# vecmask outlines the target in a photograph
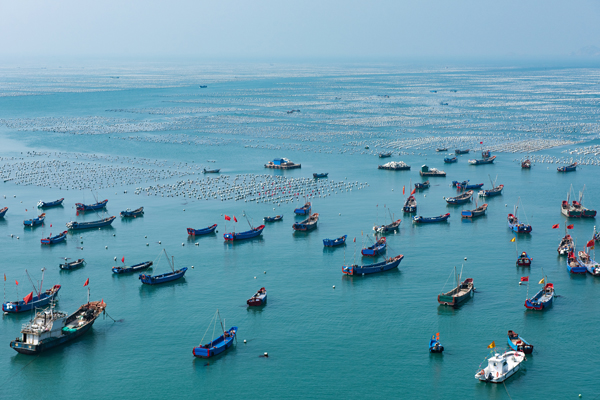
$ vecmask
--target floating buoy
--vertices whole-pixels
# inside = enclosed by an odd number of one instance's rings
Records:
[[[269,357],[267,352],[264,352],[264,357]]]
[[[114,261],[118,260],[117,259],[117,257],[114,257]]]
[[[266,274],[266,271],[264,271],[264,274]]]
[[[197,242],[194,244],[197,246],[199,246],[199,243]]]
[[[465,262],[467,259],[467,257],[464,257]]]
[[[149,243],[146,243],[146,246],[149,246]]]
[[[183,246],[186,244],[182,243],[182,247]]]
[[[147,238],[147,236],[144,237]]]
[[[105,246],[105,249],[108,249],[108,246]]]
[[[332,288],[335,289],[335,285],[334,284]]]
[[[113,234],[113,236],[116,236],[116,234]]]
[[[12,239],[13,235],[13,234],[10,235]]]
[[[192,264],[191,268],[193,269],[194,267]]]
[[[19,239],[19,236],[17,236],[17,239]]]
[[[256,279],[256,276],[254,276],[254,279]]]
[[[247,342],[244,338],[243,343],[247,343]]]
[[[158,244],[161,244],[161,241],[158,241]]]

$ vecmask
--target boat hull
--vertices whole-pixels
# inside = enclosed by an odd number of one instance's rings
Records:
[[[424,217],[418,216],[420,217],[414,217],[413,220],[416,223],[433,223],[446,222],[450,216],[450,212],[446,214],[441,216],[435,217]]]
[[[64,198],[62,198],[60,199],[55,201],[49,202],[44,202],[40,200],[37,205],[38,208],[49,208],[59,206],[63,204]]]
[[[147,261],[149,262],[145,262],[137,264],[127,267],[112,267],[112,272],[115,274],[119,274],[132,273],[146,269],[153,265],[153,261]]]
[[[89,229],[107,226],[111,225],[116,218],[115,216],[111,216],[102,220],[89,222],[77,223],[79,222],[70,222],[66,224],[67,228],[71,230],[80,230]]]
[[[10,341],[10,347],[19,353],[27,355],[36,355],[55,347],[62,345],[70,341],[75,339],[84,334],[93,326],[95,319],[94,319],[76,331],[68,334],[64,334],[57,338],[50,338],[52,340],[44,341],[40,344],[36,345],[23,343],[15,341]]]
[[[17,303],[7,302],[2,304],[2,311],[6,313],[19,313],[34,310],[35,308],[39,308],[43,307],[47,305],[56,298],[61,287],[60,285],[55,285],[55,290],[52,294],[48,295],[45,293],[42,294],[38,300],[34,299],[26,304],[24,301],[20,301]]]
[[[187,266],[177,271],[160,275],[153,276],[142,274],[139,275],[139,279],[141,280],[143,284],[150,285],[154,285],[159,284],[166,283],[182,278],[187,270]]]
[[[208,347],[209,345],[195,347],[192,352],[195,357],[204,358],[209,358],[220,354],[224,352],[230,348],[233,344],[235,338],[237,334],[237,327],[232,327],[228,332],[232,332],[233,330],[233,335],[227,338],[223,338],[223,335],[214,341],[213,342],[214,346]]]
[[[217,224],[215,224],[211,226],[206,228],[200,229],[187,228],[187,231],[188,235],[195,236],[199,236],[214,233],[217,227]]]
[[[344,245],[347,237],[347,235],[345,235],[341,237],[336,239],[330,240],[332,239],[324,239],[323,241],[324,247],[332,247]]]
[[[364,266],[346,266],[342,267],[342,272],[347,275],[366,275],[371,274],[378,273],[390,270],[398,267],[398,266],[404,257],[402,254],[398,256],[393,258],[392,261],[387,260],[380,263]]]
[[[88,211],[97,210],[105,208],[108,201],[107,199],[100,202],[94,204],[88,205],[80,203],[76,203],[76,210],[79,211]]]
[[[262,225],[249,231],[238,233],[228,233],[224,234],[224,241],[237,241],[250,239],[255,238],[261,235],[266,225]]]

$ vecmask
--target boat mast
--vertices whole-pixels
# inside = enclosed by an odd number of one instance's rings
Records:
[[[26,268],[26,273],[30,282],[32,285],[34,289],[34,291],[37,293],[38,297],[40,293],[38,291],[35,285],[34,285],[32,280]],[[42,270],[44,270],[43,267]]]

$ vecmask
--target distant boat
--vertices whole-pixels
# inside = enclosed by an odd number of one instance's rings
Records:
[[[213,233],[217,227],[217,223],[212,225],[206,228],[201,229],[187,228],[187,231],[188,235],[197,236],[209,234]]]
[[[525,252],[522,252],[520,256],[518,258],[516,262],[517,267],[518,266],[525,267],[529,267],[531,266],[532,258],[528,256],[529,255]]]
[[[372,228],[377,234],[381,234],[398,230],[399,226],[401,222],[401,219],[397,219],[399,220],[393,221],[389,224],[385,225],[376,225]]]
[[[23,299],[11,302],[6,302],[2,304],[2,310],[6,313],[17,313],[29,311],[46,306],[53,300],[55,300],[62,285],[54,285],[51,289],[43,290],[43,285],[45,270],[45,268],[42,268],[42,279],[39,288],[33,285],[34,291]],[[26,269],[27,274],[29,278],[29,275]]]
[[[81,267],[85,265],[85,261],[83,258],[75,261],[69,262],[67,262],[68,258],[65,258],[65,262],[60,264],[59,263],[59,268],[63,270],[68,270],[75,269]]]
[[[374,257],[384,253],[386,250],[386,238],[384,237],[380,237],[376,242],[376,243],[369,247],[361,250],[361,253],[363,256]]]
[[[6,213],[8,209],[8,207],[2,207],[4,208],[0,209],[0,218],[3,218]]]
[[[278,215],[274,217],[272,217],[268,216],[263,218],[264,222],[274,222],[281,221],[283,219],[283,215]]]
[[[428,179],[427,181],[420,183],[419,182],[415,183],[415,189],[419,190],[423,190],[429,188],[430,188],[430,182]]]
[[[85,222],[81,222],[71,221],[66,224],[67,228],[71,230],[81,230],[85,229],[96,228],[111,225],[116,217],[112,216],[97,221]]]
[[[575,256],[574,251],[568,254],[567,263],[567,268],[570,274],[586,274],[587,272],[587,268],[583,265],[580,263],[579,259]]]
[[[339,246],[345,244],[347,236],[348,235],[344,235],[336,239],[324,239],[323,241],[324,247],[334,247]]]
[[[423,165],[420,172],[419,172],[421,176],[441,177],[445,177],[446,175],[445,171],[442,171],[435,168],[430,168],[426,165]]]
[[[27,226],[31,227],[43,224],[46,215],[44,212],[37,217],[32,219],[22,221],[25,226]]]
[[[413,221],[416,223],[429,223],[446,222],[449,217],[450,217],[450,213],[446,213],[446,214],[435,217],[427,217],[417,216],[413,217]]]
[[[465,204],[466,203],[471,202],[473,194],[473,190],[470,190],[458,196],[445,198],[445,200],[448,204],[455,205]]]
[[[554,287],[552,283],[547,283],[541,290],[532,297],[525,300],[525,307],[529,309],[538,310],[542,310],[547,308],[551,306],[553,302],[554,296]]]
[[[476,373],[475,378],[481,381],[495,383],[499,383],[503,382],[518,371],[520,369],[520,365],[525,359],[525,354],[517,351],[509,351],[502,354],[495,353],[494,356],[488,359],[488,366]]]
[[[576,171],[577,166],[578,164],[576,161],[575,163],[565,166],[558,167],[557,170],[559,172],[567,172]]]
[[[311,210],[311,204],[310,202],[306,202],[305,205],[299,208],[296,208],[294,211],[295,214],[300,215],[306,215],[310,214]]]
[[[411,214],[412,213],[416,213],[417,209],[417,205],[416,198],[412,195],[410,195],[406,200],[403,207],[403,212]]]
[[[250,306],[261,306],[266,305],[267,301],[267,293],[266,289],[263,287],[257,291],[251,298],[247,300],[247,305]]]
[[[369,265],[357,266],[359,265],[343,266],[342,268],[342,272],[347,275],[364,275],[382,272],[397,268],[400,263],[404,257],[403,255],[398,255],[398,256],[391,258],[379,263]]]
[[[461,190],[470,190],[479,189],[484,185],[483,183],[477,184],[469,184],[468,181],[467,182],[463,182],[457,185],[457,188]]]
[[[504,187],[504,185],[500,185],[496,186],[496,181],[498,180],[492,181],[490,176],[490,181],[492,184],[492,189],[487,190],[483,190],[479,192],[479,196],[484,197],[492,197],[496,196],[501,195]]]
[[[461,149],[456,149],[455,152],[455,154],[459,155],[464,154],[468,154],[470,151],[470,149],[460,150]]]
[[[382,165],[378,165],[378,169],[389,170],[410,170],[411,166],[402,161],[396,162],[392,161]]]
[[[517,233],[529,233],[533,231],[531,225],[523,223],[517,218],[520,199],[520,197],[514,209],[514,213],[509,213],[507,218],[508,222],[508,227],[513,231]]]
[[[220,172],[220,168],[218,169],[208,169],[204,168],[203,171],[204,174],[211,173],[218,173]]]
[[[80,203],[76,203],[76,210],[79,211],[85,211],[98,210],[106,207],[106,205],[108,201],[106,198],[105,200],[93,204],[87,205]]]
[[[527,354],[531,354],[533,350],[534,346],[530,344],[523,338],[519,336],[515,331],[509,330],[508,333],[508,343],[510,347],[514,350]]]
[[[567,217],[572,218],[595,218],[596,214],[597,214],[596,210],[588,209],[583,206],[583,200],[585,188],[585,184],[581,192],[579,192],[579,201],[572,201],[572,204],[569,203],[570,199],[570,194],[572,190],[572,185],[567,195],[567,199],[565,202],[563,199],[561,206],[561,213]]]
[[[442,353],[444,350],[444,348],[439,341],[439,332],[436,336],[434,333],[431,338],[429,344],[429,352],[432,353]]]
[[[439,304],[449,306],[455,307],[459,307],[463,303],[472,297],[474,293],[474,284],[472,278],[468,278],[461,282],[462,272],[458,274],[455,266],[454,270],[456,282],[455,282],[457,286],[449,292],[443,292],[438,295],[437,299]]]
[[[574,252],[575,244],[573,239],[570,234],[566,234],[561,240],[557,249],[557,250],[560,255],[567,255],[572,252]]]
[[[462,218],[473,218],[485,215],[488,205],[487,203],[480,206],[473,210],[462,210],[461,212]]]
[[[248,231],[236,233],[237,232],[232,232],[224,234],[224,241],[237,241],[249,239],[257,237],[261,235],[265,227],[264,224],[257,227],[253,227]]]
[[[144,214],[144,209],[143,207],[139,207],[139,208],[134,210],[126,209],[127,210],[121,212],[120,215],[122,217],[134,217],[140,216]]]
[[[468,160],[468,163],[471,165],[477,165],[488,164],[492,164],[496,158],[496,156],[492,156],[492,157],[485,159],[474,159]]]
[[[171,267],[172,271],[170,272],[154,276],[144,274],[140,274],[138,278],[142,281],[143,284],[152,285],[165,283],[173,281],[182,278],[185,274],[188,268],[186,267],[180,268],[182,269],[175,270],[173,256],[170,261],[165,249],[164,252],[170,267]]]
[[[37,203],[37,207],[40,208],[49,208],[59,206],[63,204],[64,198],[62,198],[57,200],[49,202],[45,202],[41,200]]]
[[[594,276],[600,276],[600,264],[594,260],[589,252],[583,251],[578,251],[578,258],[579,264],[585,267],[588,273]]]
[[[528,158],[527,160],[524,160],[521,164],[521,168],[524,169],[530,169],[531,167],[531,162]]]
[[[387,158],[392,156],[392,152],[387,152],[385,153],[381,153],[379,154],[379,158]]]
[[[457,163],[458,160],[457,157],[453,156],[454,157],[445,157],[444,159],[444,163]]]
[[[306,219],[300,222],[297,222],[292,225],[292,228],[296,231],[307,231],[315,229],[317,225],[319,218],[319,213],[313,213]]]
[[[131,273],[147,269],[148,268],[153,265],[153,261],[147,261],[145,262],[140,263],[130,266],[114,266],[112,267],[112,271],[114,274],[118,274]]]
[[[220,313],[219,316],[219,320],[221,323],[221,327],[223,334],[206,344],[197,346],[193,348],[193,355],[196,357],[205,358],[209,358],[215,356],[224,352],[232,346],[234,342],[238,328],[234,326],[228,330],[224,330],[223,323],[220,319]],[[215,323],[213,326],[213,332],[216,325],[216,314],[215,316]],[[218,309],[217,312],[218,315]]]
[[[444,147],[440,147],[442,148],[436,148],[436,152],[443,152],[448,151],[448,148]]]
[[[313,176],[315,179],[324,178],[328,177],[328,173],[313,173]]]
[[[49,245],[58,243],[64,241],[66,238],[68,231],[63,231],[63,232],[59,234],[52,237],[45,238],[41,239],[41,244],[45,244]]]

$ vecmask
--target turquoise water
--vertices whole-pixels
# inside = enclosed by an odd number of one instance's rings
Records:
[[[555,164],[536,162],[530,171],[520,169],[518,161],[524,154],[498,151],[495,165],[469,166],[464,155],[457,164],[444,165],[434,143],[458,143],[475,148],[482,142],[500,146],[530,138],[579,142],[532,153],[539,157],[574,157],[562,151],[593,145],[598,137],[596,69],[542,69],[430,68],[423,70],[392,68],[276,68],[273,73],[262,67],[229,72],[171,72],[171,81],[146,80],[156,71],[129,70],[117,88],[104,77],[124,74],[123,70],[105,70],[102,75],[50,72],[47,87],[14,74],[11,88],[25,95],[0,97],[1,170],[9,170],[15,163],[58,160],[91,164],[60,179],[74,187],[101,167],[132,165],[146,171],[115,173],[117,182],[129,175],[137,183],[106,188],[106,180],[93,182],[97,196],[108,199],[108,215],[144,205],[145,216],[131,221],[116,219],[111,227],[72,234],[64,244],[41,248],[39,239],[61,231],[68,220],[97,220],[96,214],[75,215],[74,203],[94,200],[90,190],[29,185],[17,180],[0,183],[0,207],[10,207],[0,226],[6,298],[21,298],[31,291],[25,269],[37,280],[46,267],[45,286],[61,283],[59,309],[71,313],[86,300],[85,279],[90,278],[91,299],[105,299],[110,318],[97,320],[92,330],[76,341],[36,357],[19,355],[8,346],[30,315],[4,315],[0,323],[1,398],[37,398],[51,392],[62,397],[85,393],[86,398],[257,396],[272,398],[508,398],[594,398],[597,351],[592,343],[597,327],[599,278],[569,275],[556,249],[565,225],[559,206],[572,184],[576,192],[586,185],[585,205],[599,208],[598,166],[584,165],[575,173],[557,174]],[[320,213],[319,228],[311,233],[293,233],[293,209],[303,203],[303,197],[279,204],[136,194],[136,188],[157,184],[151,178],[164,169],[182,174],[157,183],[206,179],[197,169],[201,166],[221,168],[222,175],[248,174],[304,178],[315,172],[329,172],[328,182],[359,183],[348,190],[313,199],[313,211]],[[388,236],[388,256],[404,254],[400,269],[367,277],[342,277],[341,265],[360,260],[360,248],[369,243],[373,224],[389,221],[387,209],[403,220],[398,234]],[[473,378],[492,341],[503,349],[510,328],[535,345],[535,351],[505,386],[480,383]],[[489,184],[495,178],[506,187],[502,196],[488,199],[488,215],[473,221],[460,220],[460,207],[447,206],[443,198],[457,193],[449,185],[453,179]],[[114,276],[109,269],[124,255],[127,264],[157,259],[153,272],[168,271],[162,248],[175,257],[176,266],[194,266],[181,281],[156,287],[142,286],[136,275]],[[417,172],[423,163],[446,170],[447,178],[431,178],[432,188],[417,194],[419,215],[452,214],[447,224],[416,226],[402,212],[402,187],[421,180]],[[217,308],[227,324],[239,327],[237,345],[223,355],[208,361],[192,357],[192,348],[213,334],[209,323]],[[475,297],[458,310],[438,306],[436,299],[455,265],[475,281]],[[244,211],[257,226],[265,215],[284,214],[284,221],[267,225],[261,239],[225,245],[225,214],[238,216],[237,231],[245,229]],[[518,284],[520,276],[530,276],[530,296],[544,273],[560,295],[546,312],[527,311],[523,305],[528,288]],[[33,217],[36,201],[65,197],[64,207],[48,210],[45,226],[25,230],[21,220]],[[520,216],[533,226],[533,233],[512,243],[505,216],[521,198]],[[431,138],[432,146],[401,144],[391,159],[380,160],[375,154],[398,140]],[[263,163],[280,156],[302,163],[302,169],[281,172],[263,169]],[[268,306],[249,310],[244,301],[263,285],[268,289]],[[579,249],[591,236],[595,221],[573,221]],[[185,227],[202,228],[218,222],[218,234],[189,240]],[[57,266],[64,257],[86,257],[86,267],[62,272]],[[413,166],[411,171],[380,171],[377,164],[400,159]],[[428,354],[428,338],[438,331],[446,351],[442,356]],[[534,259],[531,270],[514,267],[518,251],[527,251]],[[349,235],[344,248],[323,249],[322,239]],[[122,158],[111,163],[106,156]]]

